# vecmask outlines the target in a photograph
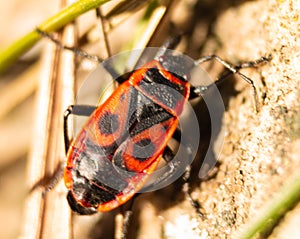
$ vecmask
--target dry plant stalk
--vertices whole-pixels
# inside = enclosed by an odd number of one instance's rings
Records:
[[[50,180],[61,163],[65,158],[65,154],[63,145],[63,113],[65,108],[73,102],[74,96],[75,65],[74,54],[66,51],[62,52],[52,43],[47,42],[47,46],[43,58],[44,62],[41,74],[37,98],[37,102],[35,122],[35,129],[33,139],[31,155],[28,162],[27,177],[28,190],[30,191],[25,204],[25,213],[23,223],[23,229],[21,238],[31,239],[40,238],[72,238],[72,230],[70,226],[71,214],[65,196],[65,188],[61,179],[57,186],[51,191],[45,194],[44,179]],[[64,31],[62,39],[63,44],[74,45],[75,26],[69,25]]]

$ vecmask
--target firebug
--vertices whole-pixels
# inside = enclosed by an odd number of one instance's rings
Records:
[[[254,93],[256,110],[258,110],[258,103],[256,89],[252,80],[240,72],[240,68],[253,67],[270,59],[266,57],[262,57],[255,61],[248,62],[235,66],[214,55],[205,56],[195,61],[191,64],[186,64],[183,55],[174,54],[168,48],[175,48],[180,38],[174,38],[166,43],[158,52],[153,60],[146,63],[141,67],[115,79],[120,84],[107,100],[99,106],[75,105],[69,106],[64,115],[64,126],[65,148],[67,156],[67,162],[64,172],[64,179],[68,192],[67,199],[72,210],[83,215],[109,211],[123,205],[142,189],[150,175],[156,170],[157,166],[162,159],[168,162],[172,161],[174,154],[168,146],[168,142],[173,138],[180,141],[179,117],[186,102],[191,99],[200,97],[213,86],[219,83],[231,74],[237,74],[251,85]],[[190,85],[190,70],[201,63],[215,59],[227,69],[228,73],[222,76],[212,84],[196,86]],[[88,120],[71,143],[68,134],[68,118],[71,114],[88,116]],[[70,48],[62,46],[48,34],[37,29],[40,34],[49,38],[64,48],[70,50]],[[190,201],[195,208],[200,206],[188,195]],[[114,76],[115,72],[109,66],[107,70]],[[84,56],[88,55],[76,49],[76,53]],[[164,180],[163,176],[158,180]]]

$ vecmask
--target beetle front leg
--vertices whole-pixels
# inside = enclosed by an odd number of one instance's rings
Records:
[[[90,116],[95,109],[97,108],[96,106],[84,105],[71,105],[65,110],[64,115],[64,123],[63,127],[64,131],[64,137],[65,151],[67,155],[71,140],[68,132],[68,119],[71,114],[75,115],[86,116]]]

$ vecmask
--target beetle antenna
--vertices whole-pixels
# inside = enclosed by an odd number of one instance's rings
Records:
[[[66,46],[62,44],[59,40],[55,39],[52,35],[38,28],[36,28],[36,32],[41,36],[50,40],[54,43],[60,48],[64,50],[68,50],[74,52],[74,54],[75,54],[82,57],[95,61],[99,63],[101,63],[104,61],[100,57],[96,55],[92,55],[79,49],[75,47]]]

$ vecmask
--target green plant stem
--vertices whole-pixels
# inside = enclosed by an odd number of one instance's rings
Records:
[[[276,225],[278,224],[282,217],[298,203],[300,199],[300,175],[299,173],[293,176],[284,186],[274,198],[266,207],[266,209],[255,222],[237,237],[235,238],[242,239],[247,239],[256,238],[260,235],[265,235],[271,232]]]
[[[82,14],[103,4],[111,0],[80,0],[65,8],[61,11],[55,15],[51,17],[37,27],[41,30],[46,32],[50,32],[58,30],[68,23],[72,21]],[[12,44],[7,48],[0,52],[0,73],[1,73],[22,55],[27,51],[39,41],[41,37],[35,30],[33,30]]]

